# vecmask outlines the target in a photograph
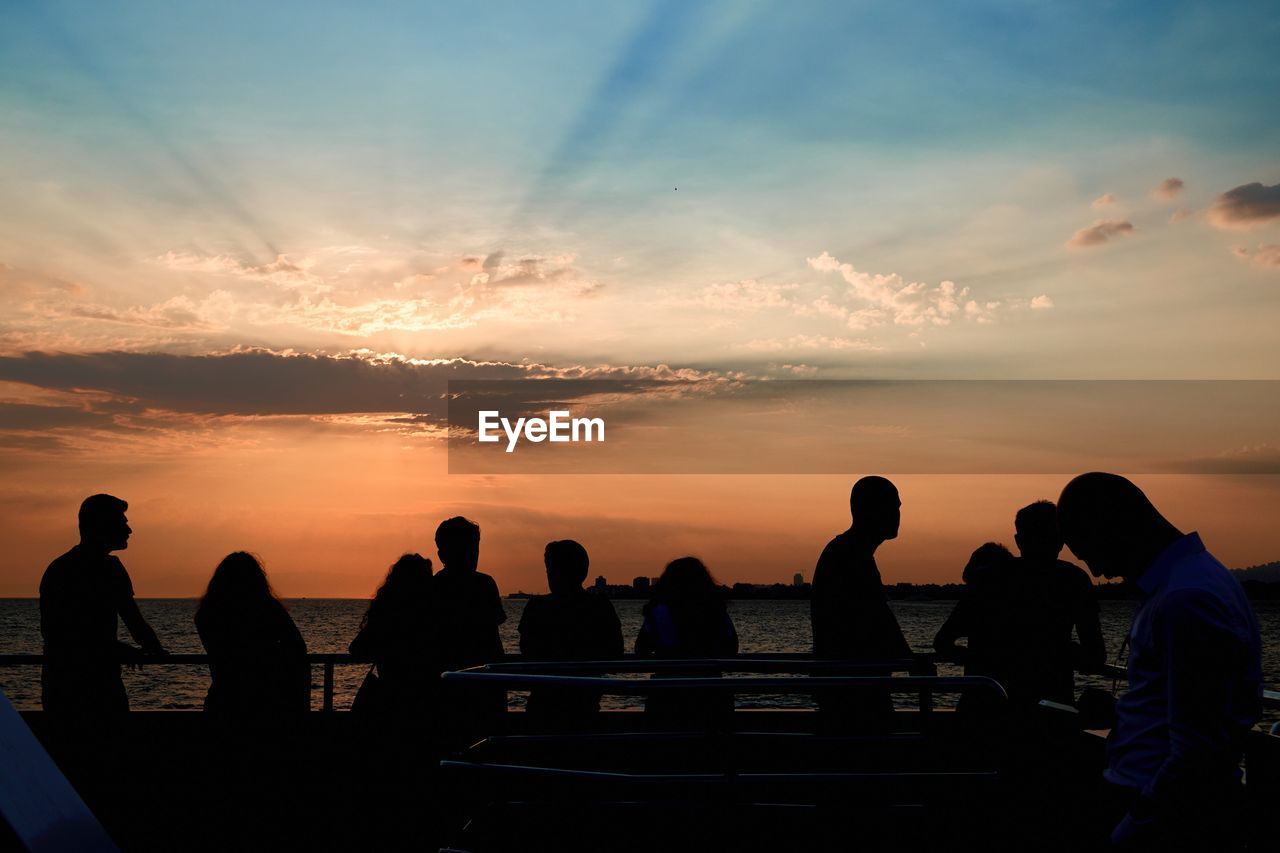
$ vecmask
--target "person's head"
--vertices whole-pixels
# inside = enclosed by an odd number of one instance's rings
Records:
[[[1059,498],[1057,509],[1058,524],[1065,543],[1075,556],[1086,564],[1095,576],[1135,578],[1142,573],[1167,545],[1182,534],[1160,514],[1143,492],[1130,480],[1116,474],[1093,472],[1078,476],[1069,482]]]
[[[432,561],[416,553],[405,553],[390,568],[384,580],[376,591],[362,622],[362,627],[368,622],[370,614],[376,611],[381,612],[389,610],[395,611],[421,605],[428,590],[432,575]]]
[[[589,567],[589,557],[585,548],[575,540],[557,540],[547,543],[544,552],[544,560],[549,588],[552,593],[571,592],[580,589],[588,575]]]
[[[127,549],[131,531],[125,515],[128,505],[125,501],[108,494],[95,494],[85,499],[80,506],[78,514],[78,525],[82,544],[108,552]]]
[[[696,557],[686,556],[672,561],[667,565],[654,586],[652,596],[655,601],[672,602],[692,602],[718,599],[719,590],[715,579],[703,562]]]
[[[987,542],[977,548],[971,555],[963,571],[962,580],[967,584],[977,586],[988,586],[1004,578],[1014,563],[1015,559],[1011,552],[1002,544],[994,542]]]
[[[853,529],[879,541],[891,540],[897,537],[900,523],[901,500],[897,488],[886,477],[868,476],[858,480],[852,488],[850,496],[850,507]]]
[[[477,568],[480,537],[480,529],[477,524],[461,516],[448,519],[441,523],[434,534],[438,555],[444,567],[457,571],[473,571]]]
[[[1049,500],[1040,500],[1024,507],[1018,511],[1015,517],[1015,542],[1022,557],[1034,561],[1051,561],[1056,560],[1064,545],[1059,529],[1056,506]]]
[[[238,551],[225,556],[215,569],[199,606],[200,611],[219,609],[236,609],[277,600],[260,560],[256,555],[243,551]]]

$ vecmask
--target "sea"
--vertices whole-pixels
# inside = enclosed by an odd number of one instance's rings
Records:
[[[730,600],[728,609],[737,629],[742,653],[807,653],[812,651],[808,601],[799,600]],[[158,664],[123,673],[132,708],[136,710],[200,709],[208,686],[208,672],[204,666]],[[285,602],[312,653],[345,653],[369,602],[364,599],[293,599]],[[195,599],[140,599],[140,608],[169,651],[176,653],[203,653],[194,625]],[[36,599],[0,599],[0,654],[33,654],[41,652],[38,606]],[[908,641],[916,651],[929,651],[933,637],[956,602],[939,600],[918,601],[902,600],[890,602]],[[1264,678],[1269,688],[1280,689],[1280,602],[1254,602],[1262,634]],[[0,666],[0,686],[17,708],[39,709],[39,668],[32,666]],[[1110,660],[1114,661],[1132,618],[1134,602],[1110,600],[1100,602],[1102,622]],[[368,669],[368,665],[341,665],[335,671],[335,708],[346,709]],[[526,598],[504,598],[507,619],[499,631],[507,653],[518,653],[518,626]],[[613,600],[629,647],[640,629],[642,600]],[[807,697],[797,696],[739,697],[741,707],[806,707]],[[1112,678],[1077,676],[1077,685],[1113,689]],[[606,697],[604,706],[615,708],[639,707],[635,697]],[[321,667],[313,667],[313,707],[321,704]],[[1268,708],[1260,726],[1280,721],[1280,710]],[[511,692],[510,706],[522,708],[527,694]],[[938,668],[941,675],[961,675],[960,668],[944,664]],[[128,639],[122,627],[120,639]]]

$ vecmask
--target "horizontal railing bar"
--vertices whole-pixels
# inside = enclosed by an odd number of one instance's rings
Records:
[[[877,662],[819,659],[804,655],[746,655],[732,658],[660,659],[636,656],[598,661],[538,661],[521,658],[471,667],[461,671],[467,672],[554,674],[566,672],[598,672],[602,673],[692,671],[709,669],[736,672],[809,672],[836,671],[846,674],[913,671],[928,665],[928,661],[897,659]]]
[[[879,676],[819,676],[803,678],[717,678],[713,677],[632,679],[598,678],[578,676],[520,674],[466,670],[441,673],[443,681],[490,684],[518,690],[554,686],[583,688],[608,693],[647,693],[655,691],[721,691],[739,693],[809,693],[831,689],[875,690],[893,693],[927,690],[945,692],[978,689],[1006,697],[1005,689],[993,679],[979,676],[944,677],[928,676],[883,677]]]

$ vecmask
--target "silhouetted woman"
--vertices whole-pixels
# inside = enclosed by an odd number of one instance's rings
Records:
[[[1002,545],[989,541],[974,551],[961,575],[966,589],[934,639],[933,646],[940,658],[963,664],[965,675],[991,677],[1008,689],[1019,647],[1025,640],[1016,629],[1019,613],[1016,598],[1016,558]],[[970,713],[998,709],[1003,703],[988,693],[970,692],[962,695],[959,710]],[[967,646],[960,646],[955,641],[962,637],[967,639]]]
[[[242,551],[230,554],[217,566],[195,615],[195,625],[208,656],[212,682],[204,703],[206,711],[239,714],[305,713],[310,707],[310,673],[305,642],[289,614],[272,589],[262,565],[254,555]]]
[[[737,655],[738,637],[717,583],[705,565],[695,557],[683,557],[669,563],[654,587],[651,599],[643,608],[644,620],[635,645],[636,655],[658,658],[721,658]],[[661,726],[706,727],[724,721],[723,714],[732,714],[733,694],[687,693],[680,691],[663,691],[650,694],[645,707],[654,723]],[[714,670],[681,673],[690,677],[717,677],[720,673]]]
[[[418,714],[429,711],[438,683],[439,668],[432,640],[433,622],[431,615],[432,562],[418,554],[410,553],[402,556],[394,563],[372,599],[355,638],[350,645],[350,653],[358,659],[372,662],[376,666],[362,686],[352,707],[359,712]]]

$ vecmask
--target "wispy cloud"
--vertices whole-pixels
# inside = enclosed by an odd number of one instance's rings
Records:
[[[1108,192],[1093,200],[1091,204],[1093,208],[1097,209],[1113,205],[1117,203],[1118,199],[1115,194]]]
[[[695,305],[718,311],[759,311],[765,309],[794,306],[799,284],[793,283],[774,283],[762,282],[755,279],[744,279],[739,281],[711,284],[691,294],[683,295],[677,294],[669,296],[665,301],[674,305]]]
[[[1078,230],[1067,242],[1068,247],[1083,248],[1101,245],[1115,238],[1127,238],[1133,236],[1136,230],[1132,223],[1126,220],[1098,220],[1091,226]]]
[[[1233,248],[1233,255],[1243,260],[1258,268],[1280,270],[1280,245],[1274,244],[1260,244],[1255,250],[1251,250],[1246,247],[1238,246]]]
[[[823,351],[851,351],[874,352],[883,351],[882,347],[864,339],[815,335],[798,334],[785,338],[776,338],[754,339],[741,345],[743,349],[762,352]]]
[[[1181,178],[1171,177],[1163,180],[1155,187],[1151,191],[1151,196],[1155,199],[1162,201],[1172,201],[1181,195],[1185,186],[1184,182]]]

